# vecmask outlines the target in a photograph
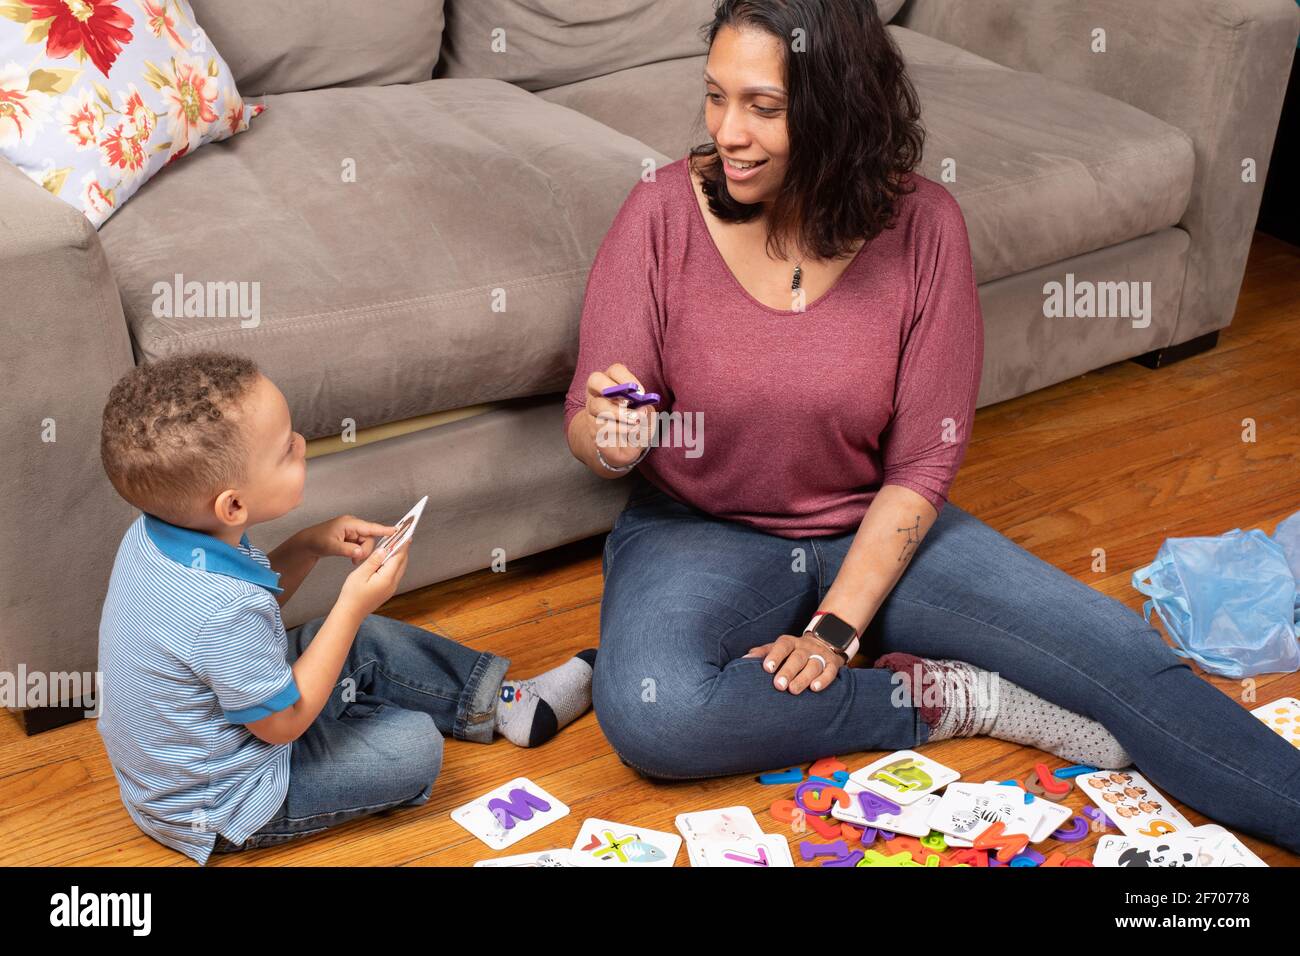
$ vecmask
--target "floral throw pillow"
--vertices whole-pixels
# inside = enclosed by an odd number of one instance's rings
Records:
[[[230,70],[199,27],[187,0],[0,0],[0,154],[53,194],[81,210],[97,228],[158,170],[202,145],[240,133],[263,107],[242,102]]]

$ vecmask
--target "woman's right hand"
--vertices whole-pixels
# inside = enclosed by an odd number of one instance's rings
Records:
[[[651,439],[650,423],[654,420],[655,405],[644,405],[637,409],[629,409],[626,397],[616,400],[601,395],[603,389],[628,382],[633,382],[642,387],[640,382],[625,365],[616,362],[603,372],[592,372],[587,381],[587,402],[586,409],[591,437],[604,460],[612,467],[623,467],[637,460]]]
[[[406,541],[385,565],[384,560],[388,553],[387,548],[377,548],[349,574],[341,589],[338,604],[345,606],[362,618],[372,614],[394,595],[406,568],[410,543]]]

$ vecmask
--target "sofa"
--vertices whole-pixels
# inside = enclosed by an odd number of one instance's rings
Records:
[[[195,13],[247,97],[268,107],[247,132],[201,149],[150,181],[100,229],[0,160],[0,326],[5,352],[0,566],[0,672],[94,672],[98,617],[116,547],[134,512],[113,493],[98,463],[99,418],[109,387],[134,364],[205,347],[248,353],[283,390],[311,454],[303,507],[253,534],[266,549],[297,528],[344,512],[393,521],[425,493],[430,497],[402,587],[408,590],[607,531],[627,496],[627,483],[600,479],[571,456],[562,433],[562,394],[573,377],[585,277],[606,230],[638,177],[709,139],[702,122],[704,41],[712,0],[218,0],[193,0]],[[927,139],[920,172],[951,189],[967,221],[986,329],[981,408],[1130,357],[1154,366],[1209,346],[1233,316],[1300,21],[1294,0],[884,0],[879,7],[919,93]],[[254,327],[236,317],[157,318],[155,285],[184,281],[258,283],[261,313]],[[1150,283],[1148,319],[1046,315],[1045,288],[1064,283]],[[283,611],[287,627],[327,612],[348,567],[324,563]],[[22,711],[28,733],[81,715],[80,700],[65,708]]]

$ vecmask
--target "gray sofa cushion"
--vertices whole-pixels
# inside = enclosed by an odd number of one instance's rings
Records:
[[[443,24],[443,0],[382,0],[376,3],[353,0],[191,0],[196,17],[232,69],[242,95],[249,97],[343,85],[378,85],[429,80],[438,57]]]
[[[506,80],[534,92],[639,66],[708,52],[700,32],[714,19],[714,0],[565,0],[563,4],[550,0],[447,0],[442,56],[435,74],[440,77],[485,77]],[[906,0],[877,0],[878,13],[887,24]],[[493,50],[494,39],[498,44],[503,36],[505,50]]]
[[[901,27],[890,26],[920,97],[927,138],[920,173],[941,182],[959,199],[967,222],[978,280],[988,281],[1131,239],[1178,223],[1189,201],[1194,164],[1192,144],[1182,131],[1131,106],[1089,90],[1009,68]],[[675,159],[684,156],[690,145],[710,141],[702,120],[701,76],[706,57],[698,56],[640,67],[541,92],[540,98],[582,111]],[[956,181],[943,179],[944,160],[955,160]]]
[[[439,80],[411,85],[323,90],[274,96],[254,132],[202,150],[156,177],[99,233],[117,278],[138,358],[145,360],[201,348],[229,349],[253,356],[287,394],[299,430],[309,437],[339,433],[348,418],[360,427],[493,400],[563,391],[570,382],[586,274],[613,217],[647,161],[664,162],[666,157],[586,117],[494,80]],[[186,316],[163,306],[177,272],[185,283],[259,283],[260,323],[246,328],[237,309],[203,308],[204,316]]]
[[[714,0],[563,0],[448,0],[442,58],[435,75],[451,77],[489,77],[514,83],[528,90],[539,90],[658,61],[708,52],[699,30],[713,20]],[[503,52],[493,51],[494,30],[501,30],[506,44]]]
[[[877,0],[877,7],[879,15],[883,22],[887,24],[895,17],[906,1],[907,0]]]

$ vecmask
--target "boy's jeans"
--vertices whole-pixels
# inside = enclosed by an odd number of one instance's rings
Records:
[[[320,832],[344,821],[404,805],[418,806],[428,801],[442,762],[444,733],[461,740],[489,743],[493,739],[495,707],[510,660],[463,646],[451,640],[409,624],[373,615],[363,621],[329,701],[308,730],[292,744],[290,779],[285,803],[267,823],[240,846],[218,835],[213,853],[265,847]],[[288,632],[290,664],[300,656],[324,622],[322,617]]]

